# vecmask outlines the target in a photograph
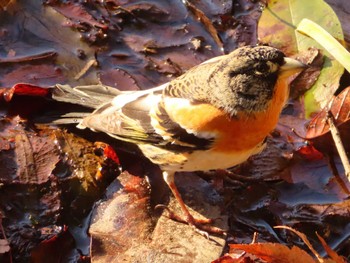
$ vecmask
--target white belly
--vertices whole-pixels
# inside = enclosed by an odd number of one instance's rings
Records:
[[[173,171],[204,171],[229,168],[244,162],[251,156],[255,154],[260,153],[263,149],[265,145],[263,143],[243,153],[239,152],[219,153],[208,150],[196,151],[190,154],[186,153],[176,153],[172,152],[150,145],[139,145],[139,147],[146,157],[147,157],[154,163],[159,165],[162,170]]]

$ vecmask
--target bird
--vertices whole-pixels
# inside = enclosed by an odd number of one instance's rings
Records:
[[[66,116],[56,123],[62,124],[74,120],[81,129],[88,128],[94,131],[105,133],[116,139],[136,144],[144,155],[152,162],[160,167],[164,180],[180,205],[184,221],[201,233],[218,230],[206,226],[211,220],[197,219],[189,211],[178,190],[174,179],[177,172],[207,171],[230,168],[246,161],[250,156],[260,153],[265,145],[266,138],[277,124],[281,112],[289,96],[289,77],[303,70],[306,65],[296,60],[285,56],[283,52],[275,48],[267,46],[245,46],[236,49],[228,54],[210,59],[190,69],[182,75],[160,86],[146,90],[128,91],[121,91],[115,88],[101,85],[83,86],[72,88],[68,85],[56,85],[57,89],[52,97],[56,100],[83,105],[95,110],[91,113],[80,115],[80,119],[73,113]]]

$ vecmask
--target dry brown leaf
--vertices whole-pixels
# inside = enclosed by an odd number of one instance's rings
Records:
[[[312,252],[315,255],[319,262],[323,262],[323,259],[319,253],[315,250],[305,234],[301,233],[301,232],[294,229],[290,227],[286,226],[276,226],[273,228],[286,229],[294,233],[299,237],[302,239],[302,240]]]
[[[334,121],[340,132],[340,136],[342,140],[346,151],[350,151],[350,143],[349,145],[350,137],[350,127],[349,123],[350,117],[350,87],[346,87],[338,96],[333,96],[329,103],[327,107],[323,108],[310,122],[307,128],[306,139],[310,140],[318,150],[329,155],[331,155],[334,148],[333,145],[334,145],[332,137],[330,133],[330,127],[327,119],[328,111],[334,116]]]
[[[322,237],[316,232],[316,234],[322,245],[325,250],[332,260],[337,263],[346,263],[346,260],[342,257],[338,255],[335,251],[331,249]]]
[[[276,243],[256,243],[254,244],[230,244],[230,252],[232,252],[232,249],[239,249],[254,255],[270,263],[301,263],[299,262],[308,263],[313,263],[317,262],[306,252],[298,247],[294,246],[290,249],[288,246]]]
[[[339,95],[333,97],[327,106],[311,120],[308,129],[306,137],[308,139],[312,139],[323,135],[329,132],[329,125],[326,119],[327,112],[330,111],[333,115],[335,119],[337,126],[344,124],[349,121],[350,117],[350,87],[345,88]]]

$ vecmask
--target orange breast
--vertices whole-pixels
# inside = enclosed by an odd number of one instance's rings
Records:
[[[230,119],[226,114],[214,107],[208,104],[204,104],[192,105],[192,107],[178,107],[172,111],[172,118],[189,131],[196,131],[200,136],[201,132],[204,136],[209,133],[214,133],[216,138],[213,147],[213,151],[228,152],[237,152],[247,150],[253,148],[263,141],[266,136],[274,129],[278,121],[280,113],[288,96],[288,86],[285,79],[279,79],[276,87],[274,96],[267,109],[262,112],[258,112],[253,115],[247,115],[243,112],[238,113],[237,119]]]

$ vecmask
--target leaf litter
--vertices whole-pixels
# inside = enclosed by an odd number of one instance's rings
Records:
[[[88,139],[74,138],[64,131],[57,133],[50,130],[40,132],[14,116],[18,113],[29,119],[34,115],[45,114],[52,110],[53,104],[41,101],[23,111],[23,102],[35,101],[31,95],[49,97],[47,90],[41,92],[40,87],[46,88],[57,83],[68,83],[73,86],[100,83],[126,90],[146,89],[168,81],[208,58],[228,52],[241,45],[257,43],[257,22],[260,16],[261,4],[248,1],[200,1],[189,1],[192,11],[179,1],[141,1],[135,2],[110,0],[102,2],[84,2],[46,1],[44,5],[28,1],[15,3],[8,12],[3,9],[0,21],[3,48],[1,52],[0,69],[2,92],[12,104],[1,105],[1,111],[10,117],[1,120],[4,125],[0,143],[3,174],[0,191],[2,203],[1,211],[5,211],[4,229],[11,246],[11,255],[17,259],[45,262],[47,252],[55,250],[61,258],[73,257],[77,261],[118,261],[117,255],[132,260],[146,254],[155,260],[166,259],[170,255],[179,262],[187,262],[198,256],[197,262],[216,260],[225,248],[218,238],[217,252],[211,255],[202,252],[212,250],[213,241],[198,241],[187,227],[159,216],[153,209],[154,205],[165,202],[167,193],[156,168],[137,155],[135,148],[102,136],[103,140],[118,148],[118,157],[126,172],[108,188],[106,201],[99,204],[93,214],[91,255],[87,244],[76,247],[71,242],[91,244],[88,236],[84,241],[71,234],[76,230],[84,231],[89,223],[80,228],[81,219],[88,218],[93,203],[102,196],[111,179],[101,177],[100,171],[111,169],[115,177],[119,172],[114,161],[104,157],[105,147],[94,150],[89,141],[101,140],[101,136],[88,134],[72,129],[78,135]],[[255,231],[259,232],[258,242],[278,242],[282,244],[272,244],[281,254],[276,260],[289,256],[288,247],[280,248],[285,242],[293,246],[292,253],[308,258],[306,245],[289,233],[273,229],[275,225],[288,225],[306,234],[313,245],[319,250],[318,231],[338,254],[349,258],[349,215],[347,198],[349,194],[332,177],[326,160],[309,161],[309,154],[299,155],[300,146],[305,142],[290,132],[289,127],[305,131],[305,105],[302,101],[289,103],[281,117],[282,123],[268,140],[268,148],[259,156],[255,156],[245,164],[233,169],[234,172],[258,180],[236,183],[203,175],[190,174],[179,177],[188,196],[187,203],[199,209],[207,202],[219,209],[217,216],[224,218],[222,211],[229,217],[227,243],[249,243]],[[300,98],[317,77],[319,70],[314,66],[314,71],[298,77],[293,88],[293,98]],[[200,198],[197,205],[191,202],[191,191],[195,188],[217,197],[206,201]],[[313,56],[320,63],[323,52],[306,51],[305,59]],[[272,23],[276,27],[268,30],[278,40],[279,23]],[[230,262],[253,262],[247,256]],[[23,214],[17,210],[23,204],[29,209]],[[97,60],[97,65],[86,68],[90,60]],[[8,253],[0,253],[0,259],[9,260]],[[339,160],[335,158],[339,173],[343,173]],[[16,199],[9,199],[18,192],[24,193]],[[37,149],[31,149],[32,139]],[[118,240],[117,247],[110,240]],[[19,98],[21,91],[27,97]],[[59,246],[66,249],[57,252]],[[60,151],[55,141],[60,142]],[[83,167],[92,167],[82,172]],[[281,40],[288,42],[285,35]],[[32,91],[39,87],[38,93]]]

